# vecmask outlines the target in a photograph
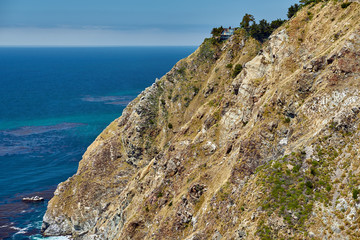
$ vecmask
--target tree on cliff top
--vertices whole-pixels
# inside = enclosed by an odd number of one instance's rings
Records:
[[[215,28],[213,28],[211,32],[213,38],[214,37],[220,37],[221,33],[222,33],[224,29],[221,25],[221,27]]]
[[[246,13],[243,18],[241,24],[240,22],[240,27],[244,29],[248,32],[249,31],[251,26],[252,25],[255,24],[255,19],[253,15],[249,14]],[[250,26],[250,22],[251,24]]]
[[[300,10],[301,6],[302,5],[297,4],[293,4],[295,5],[290,6],[288,10],[287,16],[289,19],[293,17],[296,13],[297,12]]]
[[[253,15],[247,14],[245,14],[241,23],[240,22],[240,27],[244,29],[248,34],[249,35],[259,41],[262,42],[268,38],[274,30],[275,30],[282,25],[285,21],[280,19],[275,20],[270,23],[263,19],[257,24]]]

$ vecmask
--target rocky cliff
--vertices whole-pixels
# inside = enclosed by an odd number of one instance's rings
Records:
[[[291,19],[273,33],[267,42],[261,44],[239,30],[227,41],[221,43],[208,38],[193,54],[177,63],[172,70],[140,94],[124,111],[121,117],[112,122],[86,151],[75,175],[59,185],[45,215],[42,229],[45,235],[71,235],[76,239],[308,239],[360,239],[360,119],[360,5],[355,0],[347,7],[342,6],[343,1],[331,1],[307,5]]]

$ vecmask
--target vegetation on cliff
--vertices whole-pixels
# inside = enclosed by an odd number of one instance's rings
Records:
[[[77,174],[59,185],[45,215],[43,229],[45,235],[69,234],[80,239],[293,239],[358,239],[360,235],[360,174],[359,144],[360,126],[360,27],[360,5],[354,0],[349,7],[342,7],[348,1],[303,1],[299,11],[274,31],[266,40],[260,41],[249,33],[252,24],[244,23],[228,41],[209,38],[189,57],[178,62],[171,71],[138,96],[124,111],[122,116],[109,125],[88,149],[79,165]]]

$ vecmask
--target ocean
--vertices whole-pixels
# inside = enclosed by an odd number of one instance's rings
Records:
[[[0,217],[0,239],[42,239],[40,232],[41,223],[48,202],[58,184],[74,174],[85,150],[109,123],[121,115],[123,108],[143,90],[167,72],[176,62],[192,53],[197,47],[127,47],[39,48],[30,48],[0,48]],[[21,198],[36,195],[44,197],[45,201],[41,203],[24,203]]]

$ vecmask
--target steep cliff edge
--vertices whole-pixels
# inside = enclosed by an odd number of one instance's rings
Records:
[[[360,119],[360,6],[356,1],[344,9],[339,1],[328,1],[305,7],[293,18],[273,33],[263,46],[240,30],[229,40],[220,44],[209,38],[189,57],[178,62],[171,71],[139,95],[124,111],[121,117],[112,122],[86,151],[75,175],[59,185],[44,217],[43,227],[44,235],[69,235],[81,239],[279,239],[299,238],[360,239],[360,202],[358,198],[360,183]],[[234,70],[237,63],[244,67],[237,76]]]

